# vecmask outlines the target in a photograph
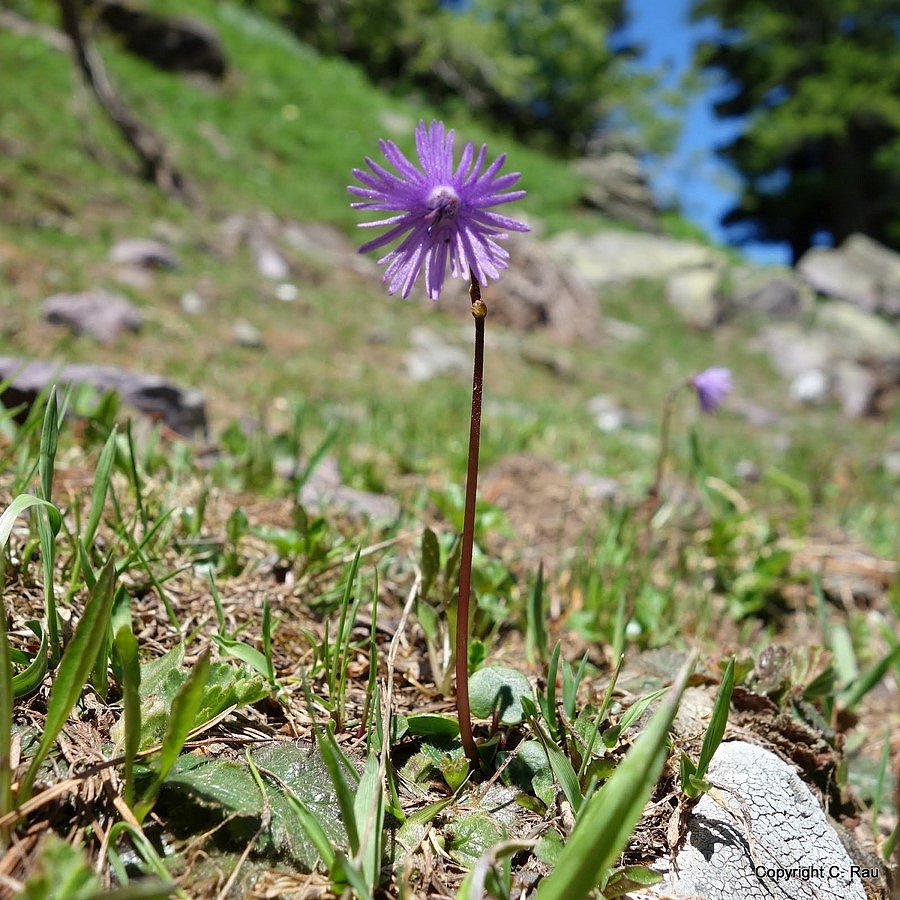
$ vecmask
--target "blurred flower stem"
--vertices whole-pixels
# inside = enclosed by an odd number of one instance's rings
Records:
[[[662,414],[659,449],[655,477],[645,502],[651,518],[659,508],[661,486],[669,453],[671,421],[677,396],[683,388],[692,387],[696,393],[701,413],[710,414],[716,411],[733,388],[731,371],[724,367],[711,367],[695,374],[674,386],[665,398]]]
[[[472,564],[475,523],[483,386],[484,336],[487,308],[481,297],[480,285],[474,274],[470,272],[470,296],[475,324],[475,337],[472,400],[460,568],[455,651],[456,699],[461,741],[466,755],[474,767],[481,766],[473,735],[468,686],[468,644],[470,611]]]

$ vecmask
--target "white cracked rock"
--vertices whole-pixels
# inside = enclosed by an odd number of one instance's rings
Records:
[[[861,876],[868,874],[853,862],[811,791],[788,764],[766,749],[749,743],[738,741],[721,744],[708,770],[708,780],[717,787],[702,797],[687,818],[687,831],[674,860],[659,861],[666,875],[660,886],[665,896],[714,900],[766,900],[772,898],[823,900],[865,900],[866,896]]]

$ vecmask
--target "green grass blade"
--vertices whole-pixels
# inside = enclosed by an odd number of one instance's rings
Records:
[[[610,745],[614,744],[622,733],[641,717],[651,704],[665,693],[664,689],[651,693],[640,699],[626,710],[616,725],[604,732],[603,737],[605,742]]]
[[[38,516],[37,527],[41,550],[41,560],[43,571],[45,616],[48,626],[51,657],[56,661],[61,650],[58,619],[56,610],[55,579],[56,538],[59,528],[59,520],[54,521],[48,517]],[[38,470],[40,483],[39,494],[45,501],[50,502],[52,494],[52,487],[59,432],[59,414],[57,393],[54,385],[49,392],[43,418],[40,444]]]
[[[265,660],[266,670],[264,674],[273,688],[277,686],[277,682],[272,651],[272,636],[273,628],[271,616],[271,608],[267,597],[263,602],[262,623],[261,627],[263,647],[263,653]]]
[[[49,501],[52,495],[52,486],[56,454],[58,447],[59,425],[59,413],[57,392],[54,385],[49,392],[44,412],[40,443],[38,472],[39,470],[41,497]]]
[[[526,615],[526,657],[529,662],[544,661],[547,657],[547,643],[548,639],[543,606],[544,589],[543,568],[542,561],[538,567],[535,582],[528,596]]]
[[[264,654],[255,648],[241,641],[215,634],[212,638],[222,654],[230,656],[247,664],[262,676],[269,679],[270,667]]]
[[[90,510],[82,537],[82,541],[89,552],[92,547],[95,535],[99,526],[105,503],[116,455],[116,432],[113,428],[102,450],[97,464]]]
[[[536,708],[529,698],[522,698],[522,707],[526,714],[531,720],[532,727],[543,747],[548,759],[549,764],[565,796],[576,815],[583,804],[583,797],[578,776],[568,758],[553,741],[543,728],[537,718],[537,712]]]
[[[727,665],[713,709],[710,722],[704,737],[694,777],[700,779],[705,778],[706,772],[711,761],[723,738],[727,722],[735,677],[735,660],[733,656]]]
[[[48,626],[51,657],[55,660],[59,657],[61,646],[59,631],[59,624],[56,606],[55,586],[56,530],[50,517],[39,515],[37,519],[37,528],[41,550],[41,560],[43,572],[44,594],[44,614]]]
[[[588,661],[589,655],[586,651],[580,662],[578,669],[574,671],[567,660],[563,670],[563,705],[565,714],[569,721],[573,721],[576,716],[576,709],[577,693],[584,676]]]
[[[9,539],[15,521],[22,512],[31,507],[40,506],[47,510],[48,515],[57,519],[56,527],[58,530],[61,519],[58,509],[51,503],[31,494],[19,494],[14,499],[0,517],[0,551],[5,547]]]
[[[163,738],[159,762],[159,780],[164,780],[181,751],[189,733],[195,727],[196,719],[207,684],[210,665],[210,654],[206,649],[195,664],[173,700],[170,715]]]
[[[357,789],[354,805],[354,814],[360,834],[360,848],[357,861],[366,885],[371,890],[377,887],[378,879],[381,863],[381,853],[384,818],[384,793],[379,760],[375,753],[370,753]]]
[[[579,782],[584,775],[591,760],[600,726],[606,715],[612,700],[614,690],[624,664],[624,655],[620,656],[604,695],[599,711],[595,717],[592,729],[587,744],[587,748],[583,756],[578,774]]]
[[[312,813],[303,801],[299,798],[286,786],[282,785],[281,788],[284,795],[298,819],[302,828],[321,857],[325,866],[330,872],[333,867],[335,860],[335,851],[330,842],[316,815]]]
[[[148,529],[148,518],[143,501],[140,476],[138,471],[137,454],[132,431],[132,420],[128,419],[126,426],[126,435],[128,471],[135,497],[135,504],[145,533]]]
[[[557,720],[556,711],[557,696],[556,687],[557,677],[561,648],[561,642],[557,641],[552,652],[548,667],[546,690],[544,696],[537,695],[542,714],[553,738],[559,737],[559,732],[556,724]]]
[[[332,882],[336,885],[342,885],[346,883],[361,900],[371,900],[372,895],[366,884],[362,873],[346,857],[342,852],[338,852],[335,857],[335,861],[331,872]]]
[[[141,743],[140,668],[138,652],[138,644],[129,623],[119,628],[115,637],[115,646],[118,653],[122,674],[122,702],[124,718],[124,800],[130,808],[134,800],[134,781],[133,776],[134,762]]]
[[[867,693],[877,685],[891,667],[900,662],[900,643],[897,643],[892,649],[868,669],[861,673],[854,683],[842,694],[840,698],[845,707],[850,710],[854,709]]]
[[[46,673],[49,664],[48,641],[47,632],[38,620],[29,620],[26,624],[39,639],[39,648],[31,662],[25,670],[12,677],[12,695],[17,698],[28,694],[37,689]]]
[[[351,854],[355,856],[359,851],[359,834],[354,805],[354,793],[352,789],[342,762],[342,756],[332,732],[326,728],[319,728],[316,733],[317,740],[323,760],[327,768],[335,790],[341,815],[347,834]]]
[[[110,559],[102,569],[71,640],[62,656],[50,694],[44,728],[39,746],[20,785],[17,799],[20,804],[29,797],[39,768],[82,693],[83,689],[108,629],[115,589],[116,577],[114,560]]]
[[[329,698],[333,704],[338,683],[340,679],[339,666],[344,650],[345,631],[347,627],[348,613],[352,603],[353,589],[356,581],[359,565],[361,551],[358,547],[347,573],[345,587],[340,606],[340,614],[338,626],[334,642],[333,654],[328,664],[329,679]]]
[[[681,671],[668,695],[632,748],[610,778],[586,803],[552,873],[541,882],[537,894],[538,900],[569,900],[586,897],[605,876],[626,845],[661,772],[668,754],[668,734],[694,663],[693,658]]]

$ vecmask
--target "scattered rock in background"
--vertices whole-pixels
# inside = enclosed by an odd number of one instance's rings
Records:
[[[55,294],[43,301],[41,308],[43,317],[48,323],[66,326],[75,334],[85,334],[101,342],[108,343],[114,341],[123,330],[138,332],[143,321],[140,311],[125,297],[100,289],[90,291]]]
[[[879,389],[879,381],[873,371],[851,360],[843,359],[835,361],[832,371],[831,391],[836,400],[840,403],[843,414],[850,418],[858,418],[874,411],[875,402]]]
[[[109,259],[113,264],[121,266],[134,266],[149,269],[177,269],[180,261],[170,247],[160,241],[149,239],[125,239],[116,242],[110,250]]]
[[[571,231],[563,232],[549,239],[547,246],[550,256],[559,263],[570,268],[588,285],[594,289],[631,282],[640,279],[664,279],[681,270],[712,268],[724,270],[726,259],[721,252],[703,244],[650,234],[609,230],[584,235]]]
[[[473,365],[471,353],[449,342],[441,335],[427,327],[414,327],[410,333],[411,348],[406,355],[406,367],[409,378],[413,381],[420,382],[427,381],[439,375],[450,373],[470,374]]]
[[[202,73],[216,79],[223,78],[228,67],[222,44],[216,32],[206,21],[180,16],[165,16],[119,0],[91,0],[86,6],[94,7],[97,20],[105,27],[121,37],[126,49],[165,70]]]
[[[601,326],[601,331],[604,336],[621,343],[634,343],[646,339],[646,329],[635,323],[603,315]]]
[[[599,430],[605,433],[615,432],[625,427],[643,424],[641,418],[620,406],[614,398],[604,395],[597,395],[586,401],[586,408],[593,417],[596,425]]]
[[[234,258],[242,246],[248,247],[260,276],[277,283],[275,290],[278,299],[288,303],[298,295],[297,287],[288,279],[296,273],[312,278],[319,278],[321,272],[327,271],[332,273],[351,272],[376,281],[381,275],[380,269],[374,261],[358,253],[357,245],[332,226],[319,223],[283,222],[270,211],[261,211],[251,215],[241,214],[228,215],[221,223],[214,241],[216,251],[229,258]]]
[[[784,418],[782,414],[770,408],[754,402],[738,394],[732,394],[729,400],[728,407],[729,411],[760,427],[769,428],[782,422]]]
[[[263,235],[253,230],[249,236],[248,244],[252,253],[257,271],[261,276],[271,281],[282,282],[288,278],[291,272],[290,266],[278,249]]]
[[[831,335],[841,357],[886,368],[900,372],[900,331],[881,318],[847,302],[833,301],[822,304],[817,312],[815,325]]]
[[[711,268],[702,269],[698,268],[675,272],[666,281],[666,298],[685,324],[703,330],[710,330],[717,324],[721,317],[718,287],[721,279],[720,273]]]
[[[798,262],[797,271],[815,290],[827,296],[843,300],[868,312],[880,314],[891,320],[900,320],[900,255],[863,235],[854,233],[838,248],[811,248]]]
[[[825,369],[836,350],[830,336],[821,333],[808,330],[795,323],[776,323],[764,327],[751,343],[751,347],[766,353],[774,369],[784,378],[793,379],[807,371]]]
[[[632,224],[647,231],[658,232],[660,227],[652,189],[639,160],[634,154],[621,149],[587,156],[574,163],[575,170],[587,180],[581,198],[582,204],[614,219]]]
[[[190,315],[197,315],[202,313],[206,309],[206,304],[200,293],[195,290],[188,290],[180,297],[180,305],[183,311]]]
[[[258,349],[264,347],[264,343],[260,330],[250,322],[242,317],[234,321],[232,327],[232,342],[238,346],[247,348]]]
[[[318,464],[300,490],[298,499],[301,505],[317,512],[326,511],[330,512],[339,511],[354,517],[364,517],[376,520],[389,521],[397,520],[400,513],[400,505],[393,497],[352,488],[342,484],[338,464],[333,458],[325,457]]]
[[[539,329],[548,331],[561,341],[594,340],[599,332],[600,307],[595,291],[567,266],[559,263],[533,233],[515,233],[505,242],[513,261],[498,283],[491,283],[484,291],[484,298],[488,306],[490,319],[521,331]],[[470,316],[469,305],[464,303],[461,308]]]
[[[789,396],[798,403],[809,405],[818,405],[827,401],[829,394],[829,382],[826,373],[821,369],[809,369],[799,374],[791,380],[789,387]]]
[[[739,265],[730,270],[728,277],[729,289],[727,293],[727,315],[738,315],[746,313],[772,318],[792,320],[810,312],[813,306],[814,296],[812,289],[789,268],[760,268],[749,265]]]
[[[299,296],[299,289],[293,283],[287,282],[282,282],[275,287],[275,297],[280,301],[286,303],[293,303]]]
[[[767,354],[772,365],[789,383],[789,394],[798,403],[820,404],[832,397],[840,403],[843,413],[850,418],[879,413],[878,400],[895,390],[900,382],[900,335],[884,320],[841,301],[831,301],[821,305],[809,327],[803,328],[797,323],[786,322],[769,325],[762,330],[752,344]]]
[[[87,364],[62,364],[41,360],[30,361],[16,357],[0,357],[0,381],[10,381],[0,398],[8,409],[23,404],[29,407],[43,391],[53,384],[60,385],[86,386],[101,391],[117,391],[124,404],[164,424],[178,434],[191,437],[199,433],[206,435],[207,425],[204,395],[197,389],[180,387],[155,374],[133,372],[115,367]]]
[[[355,272],[368,277],[381,277],[382,270],[372,258],[359,254],[357,244],[349,240],[347,236],[332,226],[323,223],[290,221],[284,224],[281,234],[286,245],[297,251],[305,257],[325,265]]]

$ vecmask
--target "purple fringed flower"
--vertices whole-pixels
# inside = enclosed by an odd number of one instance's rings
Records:
[[[696,389],[701,410],[705,413],[712,413],[720,406],[725,397],[732,389],[732,376],[729,368],[712,367],[698,373],[690,379],[690,384]]]
[[[528,231],[529,225],[491,211],[491,207],[523,198],[525,190],[507,191],[519,178],[521,173],[497,174],[505,161],[505,153],[484,169],[487,148],[483,144],[476,158],[473,143],[466,143],[458,167],[453,168],[454,130],[445,131],[444,123],[435,121],[428,127],[420,120],[415,136],[421,170],[408,160],[392,140],[380,140],[381,150],[398,175],[366,156],[365,161],[371,172],[355,168],[352,173],[365,187],[351,186],[347,189],[364,200],[350,204],[355,208],[393,212],[397,214],[377,221],[362,223],[360,227],[392,226],[385,233],[361,246],[360,253],[383,247],[404,234],[402,241],[378,262],[387,265],[383,281],[389,281],[389,293],[408,297],[424,265],[426,289],[430,298],[436,301],[442,289],[448,262],[452,277],[469,278],[469,269],[480,284],[499,277],[500,270],[506,268],[509,254],[497,241],[508,237],[507,231]]]

